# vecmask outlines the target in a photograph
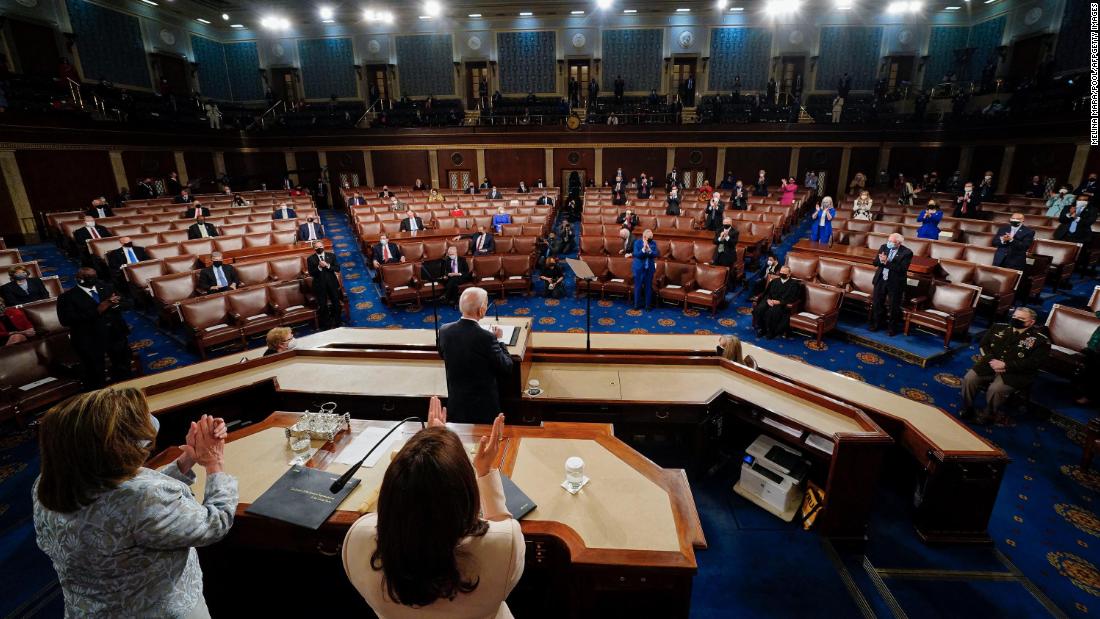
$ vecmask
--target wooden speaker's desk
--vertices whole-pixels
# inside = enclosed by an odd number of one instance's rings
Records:
[[[555,601],[539,600],[538,612],[553,610],[539,616],[591,616],[612,599],[628,595],[667,616],[688,616],[692,578],[697,568],[693,549],[707,547],[684,472],[662,469],[614,437],[608,424],[546,424],[540,427],[506,426],[503,469],[539,506],[520,522],[527,544],[525,579],[519,590],[571,591]],[[320,560],[327,575],[341,572],[339,550],[348,527],[363,514],[373,511],[389,454],[355,474],[361,482],[317,533],[249,514],[244,510],[287,470],[292,456],[283,429],[296,421],[299,414],[276,412],[263,421],[230,434],[225,452],[225,470],[239,479],[240,503],[230,536],[203,556],[208,579],[207,594],[213,612],[232,612],[232,588],[219,581],[220,575],[243,569],[253,577],[270,571],[294,570],[296,565]],[[349,466],[335,461],[342,450],[367,427],[392,427],[393,422],[353,420],[352,431],[322,445],[308,465],[337,473],[345,472]],[[590,482],[576,497],[561,489],[565,459],[575,455],[584,458]],[[450,425],[470,448],[489,430],[487,426]],[[394,452],[421,427],[408,422],[385,448]],[[345,609],[363,605],[350,586],[335,587]],[[179,455],[174,447],[160,454],[151,464],[160,467]],[[206,476],[197,466],[196,498],[201,501]],[[286,603],[275,600],[275,608],[287,613]],[[261,555],[269,562],[263,566],[255,562]],[[280,555],[284,563],[270,562]]]

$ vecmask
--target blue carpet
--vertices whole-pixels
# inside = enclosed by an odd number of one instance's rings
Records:
[[[994,547],[926,547],[912,533],[908,490],[884,483],[879,490],[865,559],[876,569],[920,569],[943,574],[927,580],[884,578],[881,589],[866,571],[864,554],[834,554],[831,546],[814,533],[780,522],[732,495],[736,460],[692,485],[710,548],[697,554],[699,568],[692,599],[693,617],[750,617],[859,616],[860,611],[845,579],[874,615],[891,617],[890,602],[896,602],[910,616],[1041,616],[1046,613],[1022,584],[1031,582],[1065,614],[1074,617],[1100,616],[1100,520],[1095,513],[1100,495],[1100,473],[1079,472],[1079,426],[1066,420],[1087,421],[1096,411],[1074,406],[1065,380],[1044,374],[1033,397],[1060,415],[1049,421],[1022,418],[1015,427],[979,428],[980,433],[1004,449],[1012,457],[989,525]],[[53,570],[33,543],[29,489],[38,468],[36,447],[26,434],[0,437],[0,573],[6,592],[0,599],[0,618],[12,615],[60,616],[60,599]],[[959,385],[976,352],[976,336],[989,325],[981,320],[970,329],[975,343],[956,342],[955,350],[924,369],[837,337],[827,337],[820,347],[803,335],[761,343],[766,347],[955,413],[959,405]],[[754,343],[746,294],[737,291],[718,315],[669,307],[634,313],[621,301],[593,302],[593,330],[606,332],[732,334]],[[432,326],[432,308],[391,310],[381,303],[344,216],[324,211],[323,218],[340,256],[352,308],[352,327],[425,328]],[[184,346],[182,334],[161,331],[149,315],[133,310],[126,313],[146,371],[153,372],[194,362],[198,357]],[[584,331],[585,300],[512,297],[496,305],[501,315],[532,316],[536,330]],[[71,286],[75,266],[51,245],[43,244],[19,249]],[[1036,308],[1044,315],[1053,303],[1083,306],[1096,281],[1075,275],[1072,289],[1043,294]],[[962,570],[1012,574],[1020,570],[1011,582],[957,579],[948,572]],[[775,248],[780,257],[807,231],[805,223]],[[921,334],[905,345],[942,347],[934,336]],[[845,314],[843,328],[858,328],[858,316]],[[441,321],[457,319],[457,311],[441,308]]]

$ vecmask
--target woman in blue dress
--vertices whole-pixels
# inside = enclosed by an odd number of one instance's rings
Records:
[[[943,217],[943,213],[940,209],[937,200],[929,200],[926,210],[922,211],[917,217],[917,221],[922,226],[918,229],[917,238],[934,240],[938,240],[940,231],[938,226]]]
[[[830,244],[832,235],[832,220],[836,215],[832,197],[826,196],[816,206],[810,232],[810,241],[819,243]]]

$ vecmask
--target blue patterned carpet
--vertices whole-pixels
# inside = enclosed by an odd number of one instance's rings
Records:
[[[882,618],[902,613],[912,617],[971,617],[1100,616],[1100,472],[1080,472],[1079,424],[1096,413],[1073,405],[1066,381],[1044,374],[1034,397],[1057,413],[1051,420],[1020,419],[1015,427],[984,427],[978,430],[1012,457],[990,524],[994,547],[929,547],[918,541],[911,527],[909,491],[886,479],[879,490],[870,543],[862,554],[846,554],[811,532],[781,523],[745,503],[729,491],[737,472],[733,464],[692,483],[710,549],[697,554],[700,567],[693,594],[693,617],[754,617],[859,616],[863,611]],[[0,600],[0,616],[60,616],[60,596],[52,569],[34,544],[28,491],[38,468],[36,449],[28,434],[10,432],[0,439],[0,574],[6,589]],[[835,337],[827,337],[822,347],[800,335],[764,343],[769,348],[953,412],[959,408],[959,385],[977,345],[963,343],[925,369]],[[672,307],[635,313],[622,302],[593,302],[592,322],[594,331],[652,333],[733,333],[753,343],[747,296],[738,292],[716,316]],[[352,308],[352,327],[427,328],[432,325],[432,308],[390,310],[381,303],[343,216],[329,211],[322,214],[342,262]],[[140,349],[145,370],[151,372],[194,362],[198,356],[185,348],[180,334],[159,331],[150,316],[129,311],[132,344]],[[532,316],[537,330],[584,330],[584,299],[549,300],[511,296],[496,306],[501,315]],[[69,285],[76,267],[49,244],[19,248]],[[1045,312],[1054,303],[1083,306],[1096,280],[1075,276],[1072,290],[1045,294],[1038,309]],[[805,232],[805,226],[776,248],[780,256]],[[440,320],[447,323],[459,316],[452,308],[440,308]],[[841,328],[858,326],[858,315],[843,316]],[[979,321],[971,330],[974,343],[988,325]],[[936,335],[916,334],[933,345]],[[662,454],[648,454],[662,464]]]

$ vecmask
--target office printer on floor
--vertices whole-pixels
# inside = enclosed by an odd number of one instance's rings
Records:
[[[789,523],[801,505],[804,492],[801,486],[808,473],[810,466],[800,453],[765,435],[761,435],[747,449],[743,459],[740,480],[733,486],[735,492],[753,503]]]

